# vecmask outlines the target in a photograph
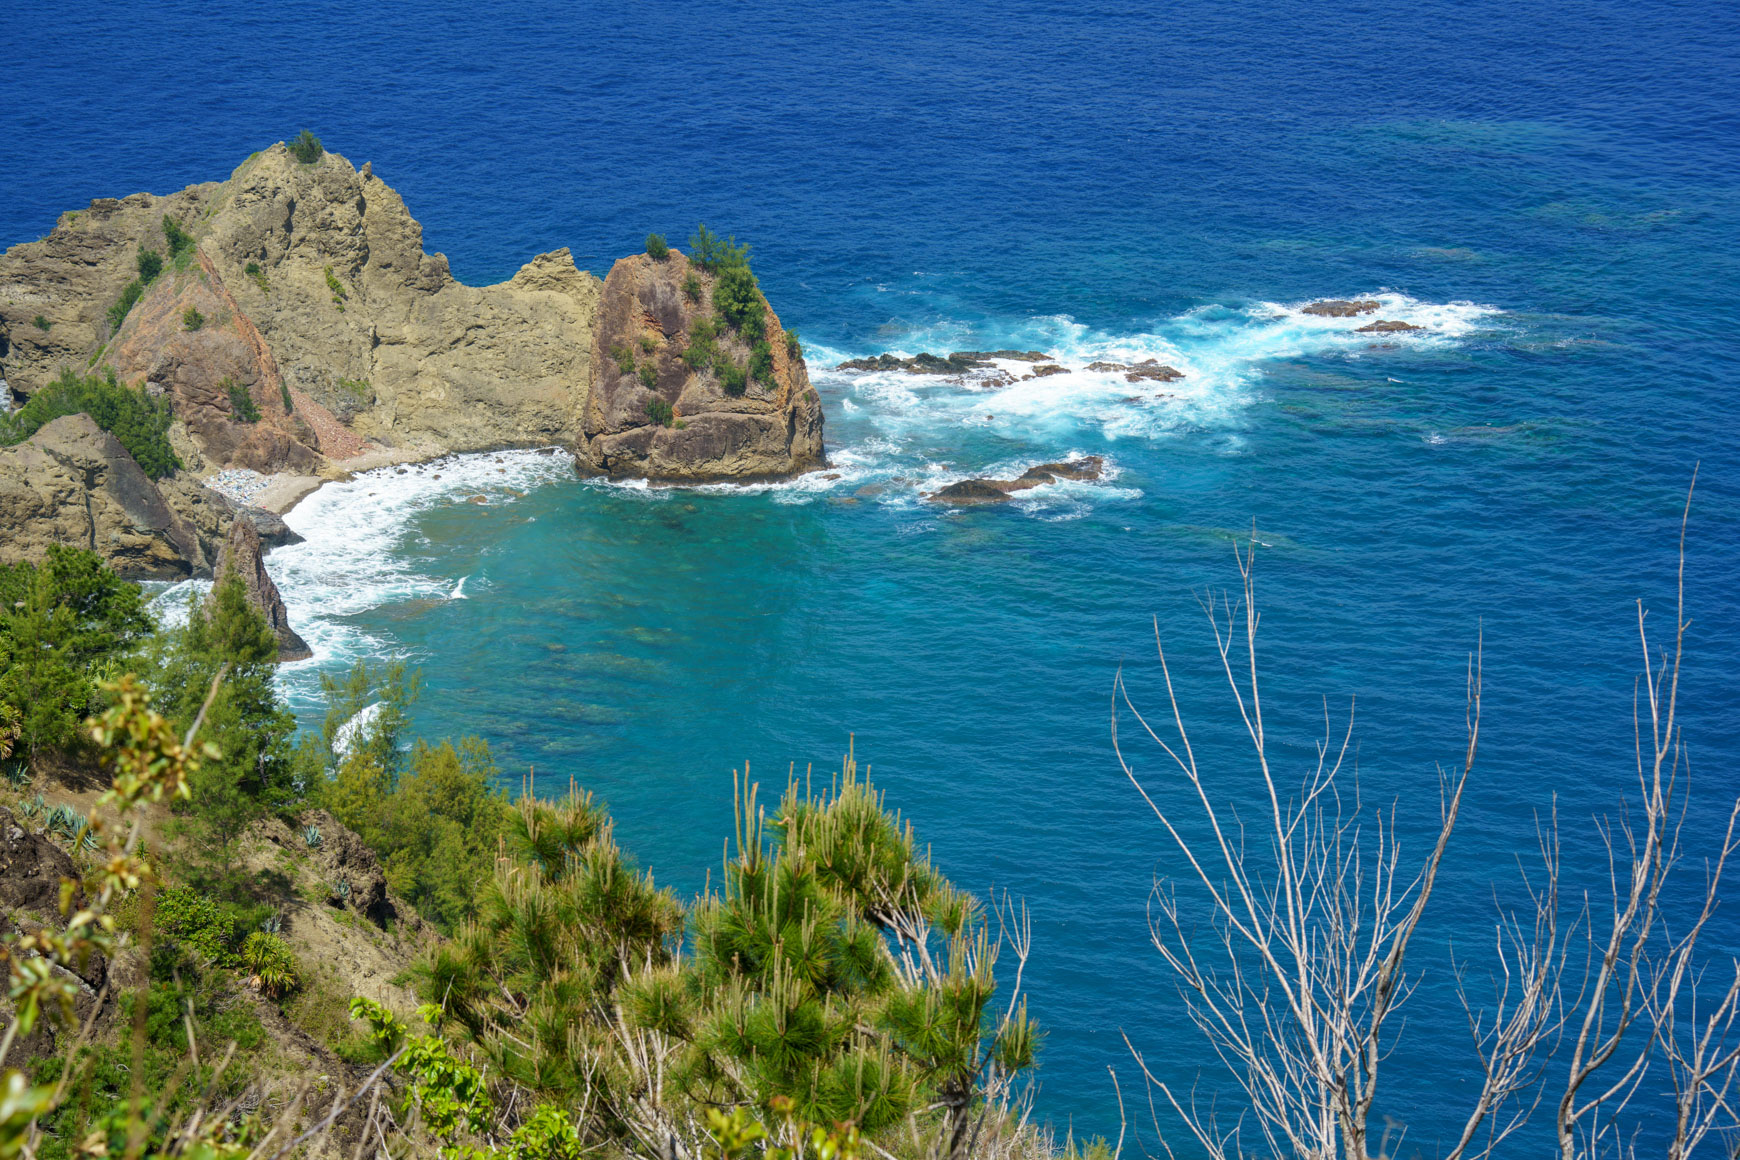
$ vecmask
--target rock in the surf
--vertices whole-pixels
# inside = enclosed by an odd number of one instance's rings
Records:
[[[1376,311],[1381,305],[1377,300],[1349,300],[1329,299],[1311,303],[1303,308],[1303,313],[1325,317],[1352,317]]]
[[[1014,479],[973,478],[953,483],[925,497],[936,502],[960,506],[1005,503],[1012,494],[1062,480],[1091,481],[1103,478],[1104,460],[1099,456],[1086,456],[1078,459],[1034,465]]]
[[[1380,320],[1358,328],[1356,332],[1365,333],[1393,333],[1423,330],[1425,328],[1404,321],[1392,320]]]
[[[742,480],[791,476],[823,464],[823,415],[797,341],[788,339],[776,313],[757,287],[704,269],[673,249],[661,261],[643,253],[616,261],[606,281],[591,353],[594,374],[576,450],[579,469],[592,473],[673,481]],[[759,308],[761,337],[754,336],[754,322],[733,324],[725,315],[742,301]]]

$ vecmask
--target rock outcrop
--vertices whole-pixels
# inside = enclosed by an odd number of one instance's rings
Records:
[[[1161,364],[1155,359],[1148,359],[1134,364],[1125,364],[1110,362],[1096,362],[1089,365],[1088,370],[1098,372],[1123,372],[1126,381],[1133,383],[1147,381],[1170,382],[1184,377],[1183,373],[1168,365]]]
[[[159,491],[115,437],[101,430],[89,416],[81,414],[54,419],[21,444],[0,449],[0,529],[0,564],[40,559],[51,542],[86,548],[101,554],[121,576],[136,579],[181,579],[209,572],[209,565],[193,528],[170,508]]]
[[[1028,469],[1020,476],[1010,480],[975,478],[959,481],[926,495],[926,499],[957,506],[973,506],[1008,502],[1013,494],[1061,480],[1091,481],[1100,479],[1104,472],[1104,462],[1101,456],[1087,456],[1078,459],[1036,465]]]
[[[1376,311],[1381,305],[1377,300],[1347,300],[1329,299],[1311,303],[1303,308],[1302,313],[1325,317],[1352,317]]]
[[[728,394],[714,366],[691,367],[684,359],[696,321],[712,319],[715,278],[674,250],[662,261],[642,254],[618,260],[606,279],[592,356],[594,375],[578,450],[581,469],[603,474],[677,481],[781,477],[822,464],[822,410],[801,355],[788,341],[777,316],[765,302],[765,331],[772,361],[770,382],[750,375],[742,394]],[[750,366],[751,347],[737,334],[723,329],[716,340],[719,350],[739,367]]]
[[[1396,333],[1423,330],[1423,327],[1403,321],[1395,320],[1380,320],[1357,328],[1358,333]]]
[[[1034,363],[1050,363],[1053,356],[1037,351],[998,350],[994,351],[957,351],[944,356],[923,352],[909,358],[885,354],[842,362],[835,369],[857,371],[899,371],[915,374],[959,374],[992,367],[995,360],[1016,361]]]
[[[313,655],[305,641],[290,627],[284,602],[265,566],[259,532],[249,520],[237,517],[232,523],[214,578],[214,583],[222,584],[232,573],[240,578],[250,603],[261,612],[277,637],[279,643],[278,662],[284,662],[307,659]]]

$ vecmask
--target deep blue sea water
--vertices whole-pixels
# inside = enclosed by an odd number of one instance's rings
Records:
[[[1233,538],[1256,525],[1269,731],[1284,769],[1303,771],[1324,709],[1358,698],[1357,761],[1366,802],[1398,800],[1408,838],[1436,814],[1436,765],[1460,756],[1465,658],[1484,637],[1486,696],[1481,756],[1418,962],[1425,969],[1378,1110],[1409,1129],[1403,1154],[1435,1155],[1465,1100],[1466,1035],[1449,986],[1447,947],[1475,945],[1556,795],[1573,877],[1599,870],[1589,815],[1616,810],[1630,773],[1637,597],[1670,625],[1675,533],[1692,466],[1702,461],[1685,573],[1692,626],[1684,695],[1699,834],[1740,788],[1740,406],[1735,399],[1740,309],[1740,8],[1718,3],[1219,4],[1188,0],[1168,6],[1071,4],[236,5],[34,6],[0,20],[15,50],[0,75],[0,245],[34,238],[87,199],[221,178],[250,152],[305,126],[394,185],[462,280],[497,282],[535,253],[565,245],[599,274],[654,229],[682,239],[698,219],[750,242],[770,301],[807,340],[837,474],[778,489],[651,491],[576,481],[562,458],[512,454],[326,489],[291,515],[311,541],[272,557],[296,619],[321,656],[284,679],[305,710],[318,672],[363,656],[411,656],[428,680],[417,723],[426,734],[483,734],[508,773],[556,789],[572,775],[610,801],[623,840],[665,881],[698,890],[728,828],[731,769],[747,761],[772,792],[792,762],[832,771],[848,739],[958,883],[1025,896],[1034,921],[1032,1008],[1048,1029],[1038,1108],[1061,1129],[1117,1134],[1110,1066],[1137,1092],[1124,1034],[1175,1082],[1212,1067],[1145,935],[1149,885],[1180,866],[1111,755],[1107,719],[1114,670],[1159,708],[1151,616],[1158,618],[1206,769],[1248,804],[1251,771],[1195,595],[1236,581]],[[1155,356],[1190,373],[1160,391],[1082,372],[996,390],[824,369],[859,353],[1040,346],[1072,365]],[[1072,454],[1107,455],[1113,479],[1040,491],[1006,510],[940,512],[918,497],[938,482]],[[1312,298],[1359,295],[1427,330],[1384,341],[1297,313]],[[1712,949],[1740,946],[1726,919]]]

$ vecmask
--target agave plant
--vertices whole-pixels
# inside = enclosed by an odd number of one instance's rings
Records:
[[[341,879],[334,889],[334,895],[341,900],[345,900],[349,898],[351,891],[351,886],[347,879]]]
[[[43,822],[45,831],[59,834],[69,840],[77,839],[85,824],[85,818],[69,805],[62,803],[49,810],[44,817]]]
[[[282,917],[275,913],[262,920],[259,928],[261,932],[272,935],[276,935],[282,932]]]
[[[33,820],[47,812],[47,807],[42,794],[39,792],[31,798],[23,800],[17,806],[17,812],[27,820]]]
[[[300,969],[294,953],[276,934],[263,931],[257,931],[250,934],[244,943],[241,954],[243,963],[250,975],[250,981],[269,997],[276,998],[293,990],[300,984]]]
[[[321,831],[317,825],[307,825],[303,832],[306,845],[311,849],[320,847],[322,843]]]

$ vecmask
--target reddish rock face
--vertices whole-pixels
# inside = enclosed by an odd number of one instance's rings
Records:
[[[307,659],[313,655],[308,646],[290,626],[284,603],[264,564],[259,533],[250,521],[244,518],[233,520],[213,582],[220,584],[232,573],[240,576],[250,603],[260,610],[279,639],[278,662]]]
[[[772,357],[771,381],[750,380],[741,395],[728,394],[713,367],[692,368],[684,359],[697,321],[712,318],[715,279],[674,250],[661,262],[642,254],[616,261],[605,283],[592,354],[593,376],[577,451],[583,470],[609,475],[683,481],[771,478],[792,475],[823,464],[822,411],[801,355],[792,353],[777,315],[767,306],[765,330]],[[717,338],[718,348],[739,367],[748,367],[752,350],[739,334],[725,330]]]
[[[267,474],[282,470],[312,474],[320,464],[320,440],[301,415],[285,410],[279,369],[261,334],[231,295],[209,258],[202,253],[185,271],[165,270],[130,314],[113,351],[113,366],[122,381],[155,384],[172,395],[175,413],[212,467],[247,467]],[[252,422],[238,413],[230,391],[232,384],[248,395],[260,417]],[[195,310],[203,321],[196,329],[187,329],[187,311]]]

